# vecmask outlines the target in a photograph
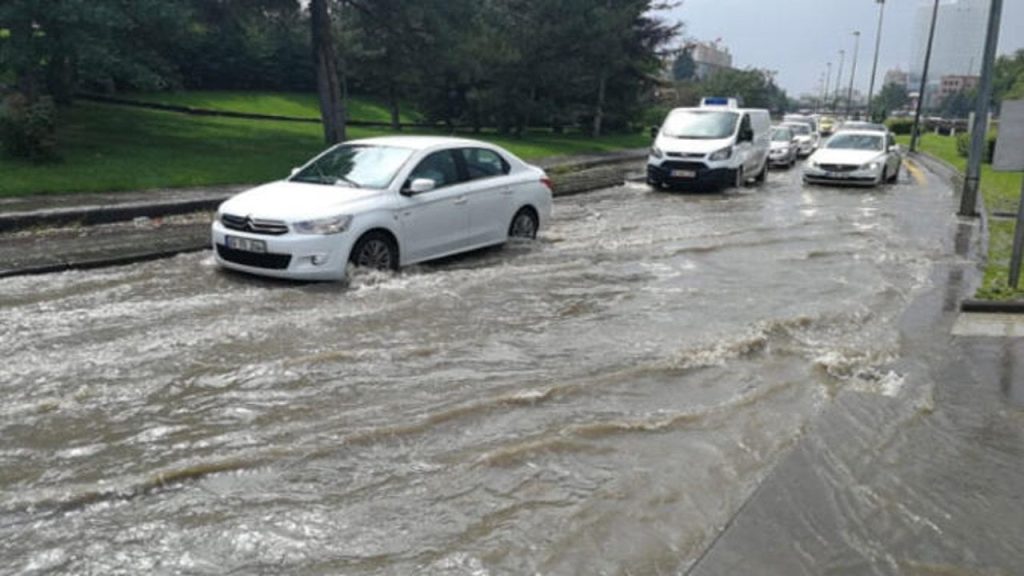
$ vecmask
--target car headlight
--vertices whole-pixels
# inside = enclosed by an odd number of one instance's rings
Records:
[[[652,146],[650,150],[650,154],[656,158],[661,160],[664,156],[663,152],[656,146]]]
[[[352,215],[341,215],[312,220],[297,222],[293,224],[294,231],[299,234],[322,235],[338,234],[344,232],[349,226],[352,220]]]
[[[723,161],[728,159],[732,157],[733,150],[732,145],[712,153],[709,157],[709,161]]]
[[[871,162],[866,164],[865,164],[860,167],[861,170],[869,171],[873,171],[878,169],[880,163],[876,162]]]

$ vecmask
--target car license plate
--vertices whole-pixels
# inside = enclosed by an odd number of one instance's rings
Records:
[[[226,236],[225,240],[228,247],[237,250],[256,253],[266,253],[267,250],[265,241],[232,236]]]
[[[691,170],[671,170],[671,177],[682,178],[696,178],[696,172]]]
[[[827,172],[827,177],[835,179],[848,179],[849,175],[845,173],[841,172]]]

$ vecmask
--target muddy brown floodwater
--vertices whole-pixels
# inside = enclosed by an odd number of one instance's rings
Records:
[[[953,199],[948,187],[910,182],[868,191],[802,187],[795,171],[773,173],[769,185],[724,195],[667,194],[629,185],[556,201],[553,223],[538,240],[389,274],[357,274],[350,286],[272,282],[218,271],[207,252],[129,267],[0,280],[0,546],[1,572],[92,574],[671,574],[692,564],[770,470],[843,389],[896,397],[926,393],[905,386],[897,321],[918,293],[928,288],[932,266],[950,258]]]

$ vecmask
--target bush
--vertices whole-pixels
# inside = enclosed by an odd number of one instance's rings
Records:
[[[983,163],[991,164],[993,160],[996,142],[998,137],[998,133],[994,131],[990,131],[987,135],[986,140],[986,144],[983,150]],[[965,158],[969,156],[970,149],[971,137],[969,133],[963,132],[956,137],[956,149],[959,156]]]
[[[886,125],[895,135],[910,135],[913,127],[913,120],[908,118],[892,118],[886,121]]]
[[[53,99],[49,97],[42,97],[32,102],[20,93],[15,93],[6,97],[0,110],[0,144],[9,155],[36,160],[42,160],[55,157],[57,141],[56,137],[57,109]]]

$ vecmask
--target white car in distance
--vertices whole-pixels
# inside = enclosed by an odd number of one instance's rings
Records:
[[[875,186],[887,182],[891,183],[897,181],[902,159],[901,151],[892,135],[872,130],[843,130],[836,133],[815,153],[808,159],[804,166],[803,179],[805,183],[840,184]]]
[[[299,280],[340,280],[346,278],[349,264],[374,269],[390,269],[507,242],[511,238],[534,238],[550,217],[553,186],[543,170],[526,163],[501,147],[470,139],[407,136],[355,140],[332,147],[292,173],[291,177],[243,192],[222,203],[212,225],[212,240],[216,261],[221,267],[259,275]]]
[[[794,135],[798,145],[798,153],[800,157],[806,157],[812,154],[816,149],[819,144],[817,133],[813,132],[808,124],[801,122],[785,122],[780,126],[790,129]]]

